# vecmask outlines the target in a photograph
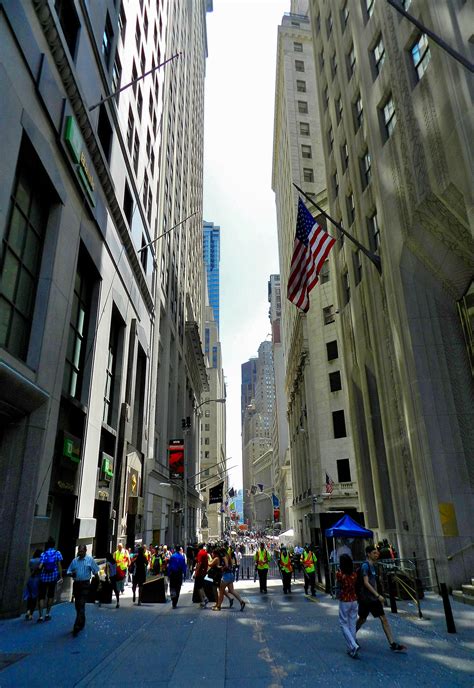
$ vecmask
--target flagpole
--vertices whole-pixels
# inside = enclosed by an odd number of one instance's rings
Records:
[[[297,189],[299,193],[303,195],[308,202],[315,207],[342,233],[360,249],[375,266],[380,275],[382,274],[381,260],[378,255],[370,251],[342,227],[340,223],[336,221],[322,208],[295,183],[293,181],[293,186]]]

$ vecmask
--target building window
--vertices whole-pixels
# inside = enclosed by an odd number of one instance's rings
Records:
[[[355,213],[354,196],[352,192],[346,197],[346,203],[348,222],[349,227],[353,224],[355,217]]]
[[[98,130],[97,128],[98,137],[102,147],[102,149],[108,162],[110,162],[111,147],[112,139],[112,128],[106,110],[106,106],[102,104],[99,111]]]
[[[13,355],[26,361],[29,341],[45,233],[51,202],[50,192],[42,182],[45,178],[45,174],[32,149],[24,143],[21,148],[13,191],[11,196],[9,217],[3,241],[0,269],[1,284],[0,309],[0,346],[5,348]]]
[[[138,135],[139,134],[135,133],[133,151],[133,165],[135,172],[136,174],[138,170],[139,154],[139,140]]]
[[[298,101],[298,112],[301,114],[308,114],[308,103],[305,101]]]
[[[137,89],[137,83],[138,73],[136,68],[135,61],[133,61],[132,70],[132,88],[135,95],[136,95]]]
[[[78,400],[81,398],[86,349],[88,322],[90,315],[91,296],[90,271],[80,256],[74,283],[74,289],[66,357],[63,380],[63,393]]]
[[[131,228],[132,223],[133,211],[133,198],[129,187],[127,181],[125,184],[123,206],[123,210],[129,226]]]
[[[377,213],[375,212],[367,221],[369,246],[372,252],[378,252],[380,245],[380,229],[377,218]]]
[[[354,47],[353,44],[347,56],[347,62],[348,80],[350,80],[354,74],[355,72],[356,60],[356,56]]]
[[[356,286],[361,282],[362,278],[362,252],[359,248],[353,255],[353,265],[354,269],[355,281]]]
[[[67,0],[56,0],[54,5],[69,52],[74,61],[78,34],[80,27],[80,23],[74,7],[74,4]]]
[[[363,156],[360,161],[361,169],[362,187],[365,189],[371,181],[371,157],[368,149]]]
[[[334,135],[332,127],[330,127],[328,133],[328,148],[329,152],[332,152],[333,148],[334,140]]]
[[[347,142],[343,142],[345,143],[341,146],[341,162],[342,168],[344,172],[346,171],[348,167],[349,155]]]
[[[336,53],[334,53],[331,58],[331,73],[333,78],[334,78],[337,72],[337,62]]]
[[[320,275],[320,280],[321,284],[323,284],[329,282],[330,280],[329,261],[325,260],[321,268]]]
[[[293,45],[294,52],[303,52],[303,47],[302,43],[298,42],[294,42]]]
[[[356,133],[363,123],[363,108],[362,99],[359,93],[356,100],[353,105],[354,115],[354,123],[355,131]]]
[[[319,55],[319,59],[320,71],[323,72],[325,64],[324,53],[323,49]]]
[[[137,51],[140,52],[141,42],[141,32],[140,25],[138,17],[137,18],[136,22],[135,39],[136,43]]]
[[[338,483],[348,483],[352,481],[350,467],[350,462],[348,458],[344,458],[346,459],[341,459],[337,460],[337,469]]]
[[[330,306],[323,308],[323,321],[324,325],[327,325],[332,323],[335,322],[335,312],[334,307],[335,306],[331,305]]]
[[[148,31],[149,22],[148,21],[148,16],[146,11],[145,9],[144,16],[144,20],[143,18],[144,24],[144,30],[145,38],[147,37]]]
[[[391,93],[382,108],[383,134],[385,140],[390,138],[396,123],[396,113],[393,98]]]
[[[334,199],[336,200],[338,196],[339,188],[338,175],[337,170],[336,170],[333,175],[332,180],[333,178],[333,187]]]
[[[347,26],[349,18],[349,15],[348,0],[347,0],[344,5],[341,11],[341,24],[342,32],[344,32]]]
[[[120,89],[122,69],[121,63],[118,54],[115,55],[112,76],[112,92],[116,93]],[[115,97],[115,102],[118,106],[119,100],[119,93]]]
[[[302,145],[301,147],[302,157],[306,159],[311,159],[312,157],[312,150],[310,145]]]
[[[103,416],[102,418],[103,422],[112,427],[116,428],[116,418],[114,412],[115,383],[116,377],[117,359],[119,336],[120,330],[117,319],[113,317],[111,323],[111,327],[109,337],[109,343],[106,367],[105,371],[106,379],[104,394]]]
[[[337,340],[332,340],[334,341],[328,342],[326,344],[327,354],[327,358],[328,362],[335,360],[338,358],[338,347]]]
[[[332,413],[333,427],[334,435],[334,439],[346,437],[346,430],[345,417],[344,410],[340,410]]]
[[[414,68],[417,76],[417,80],[420,80],[425,72],[430,61],[431,56],[428,41],[426,34],[422,33],[417,38],[411,49],[411,55]]]
[[[125,42],[126,28],[127,21],[126,20],[126,16],[123,4],[121,1],[120,8],[118,19],[118,24],[121,37],[123,43]]]
[[[141,88],[138,89],[137,104],[137,110],[139,119],[141,122],[143,105],[143,100]]]
[[[336,100],[335,102],[336,116],[337,123],[339,124],[342,118],[343,111],[342,100],[341,96],[339,96]]]
[[[385,59],[385,50],[383,40],[381,35],[380,35],[376,44],[371,52],[371,56],[375,75],[379,74]]]
[[[314,174],[312,169],[308,168],[304,168],[303,171],[303,178],[305,182],[314,182]]]
[[[344,301],[344,305],[348,305],[346,304],[349,303],[350,299],[350,284],[348,271],[347,270],[343,273],[342,278],[342,284]]]
[[[306,82],[301,80],[297,80],[297,91],[303,93],[307,92],[306,91]]]
[[[327,34],[328,38],[329,38],[332,32],[333,27],[333,23],[332,14],[330,13],[327,20]]]
[[[304,122],[300,122],[299,125],[300,131],[300,135],[307,136],[311,135],[310,134],[310,127],[309,123]]]
[[[325,110],[327,110],[329,105],[329,98],[328,87],[327,85],[324,89],[323,93],[324,99],[324,104]]]
[[[129,106],[128,120],[127,133],[127,143],[130,154],[131,153],[133,144],[134,126],[134,119],[133,112],[131,106]]]
[[[330,391],[333,392],[339,391],[342,389],[341,376],[340,371],[334,371],[336,372],[329,373],[329,377]]]
[[[366,10],[366,20],[370,19],[373,13],[375,0],[365,0]]]
[[[295,70],[298,72],[304,72],[305,70],[305,66],[303,61],[299,60],[295,60]]]
[[[114,36],[110,19],[108,11],[106,15],[106,20],[103,34],[102,43],[102,52],[106,66],[109,67],[112,47],[113,38]]]

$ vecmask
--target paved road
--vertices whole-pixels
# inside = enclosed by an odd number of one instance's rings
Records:
[[[474,608],[453,602],[453,610],[458,632],[455,636],[446,633],[442,605],[438,597],[431,596],[423,604],[425,619],[419,621],[412,606],[402,602],[399,616],[388,613],[396,638],[410,648],[406,654],[394,654],[388,649],[379,621],[370,619],[357,636],[362,648],[360,661],[347,656],[337,617],[337,603],[321,593],[316,600],[305,597],[301,584],[295,585],[291,596],[283,596],[280,583],[271,581],[268,595],[259,595],[257,583],[243,581],[237,587],[248,603],[244,613],[237,609],[214,612],[191,604],[190,583],[185,584],[178,608],[173,610],[170,603],[137,607],[132,605],[130,588],[126,592],[120,608],[87,605],[87,627],[76,639],[70,635],[75,613],[73,605],[64,603],[53,608],[53,620],[42,625],[17,619],[0,622],[0,669],[0,687],[99,686],[103,688],[125,684],[133,687],[190,688],[205,682],[212,688],[281,688],[291,686],[302,688],[326,685],[331,687],[365,686],[390,688],[431,687],[474,687]]]

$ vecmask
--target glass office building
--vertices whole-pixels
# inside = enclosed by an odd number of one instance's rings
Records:
[[[210,304],[213,309],[214,318],[219,328],[219,272],[220,250],[220,227],[211,222],[204,221],[203,226],[203,251],[206,268],[209,299]]]

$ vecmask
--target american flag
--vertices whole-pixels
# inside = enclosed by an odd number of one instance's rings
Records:
[[[317,283],[321,268],[335,242],[333,238],[321,229],[300,198],[298,205],[297,223],[287,293],[288,299],[300,309],[306,313],[309,309],[309,293]]]
[[[332,494],[334,487],[334,482],[332,478],[330,477],[328,473],[326,473],[326,482],[325,489],[326,493],[331,494]]]

